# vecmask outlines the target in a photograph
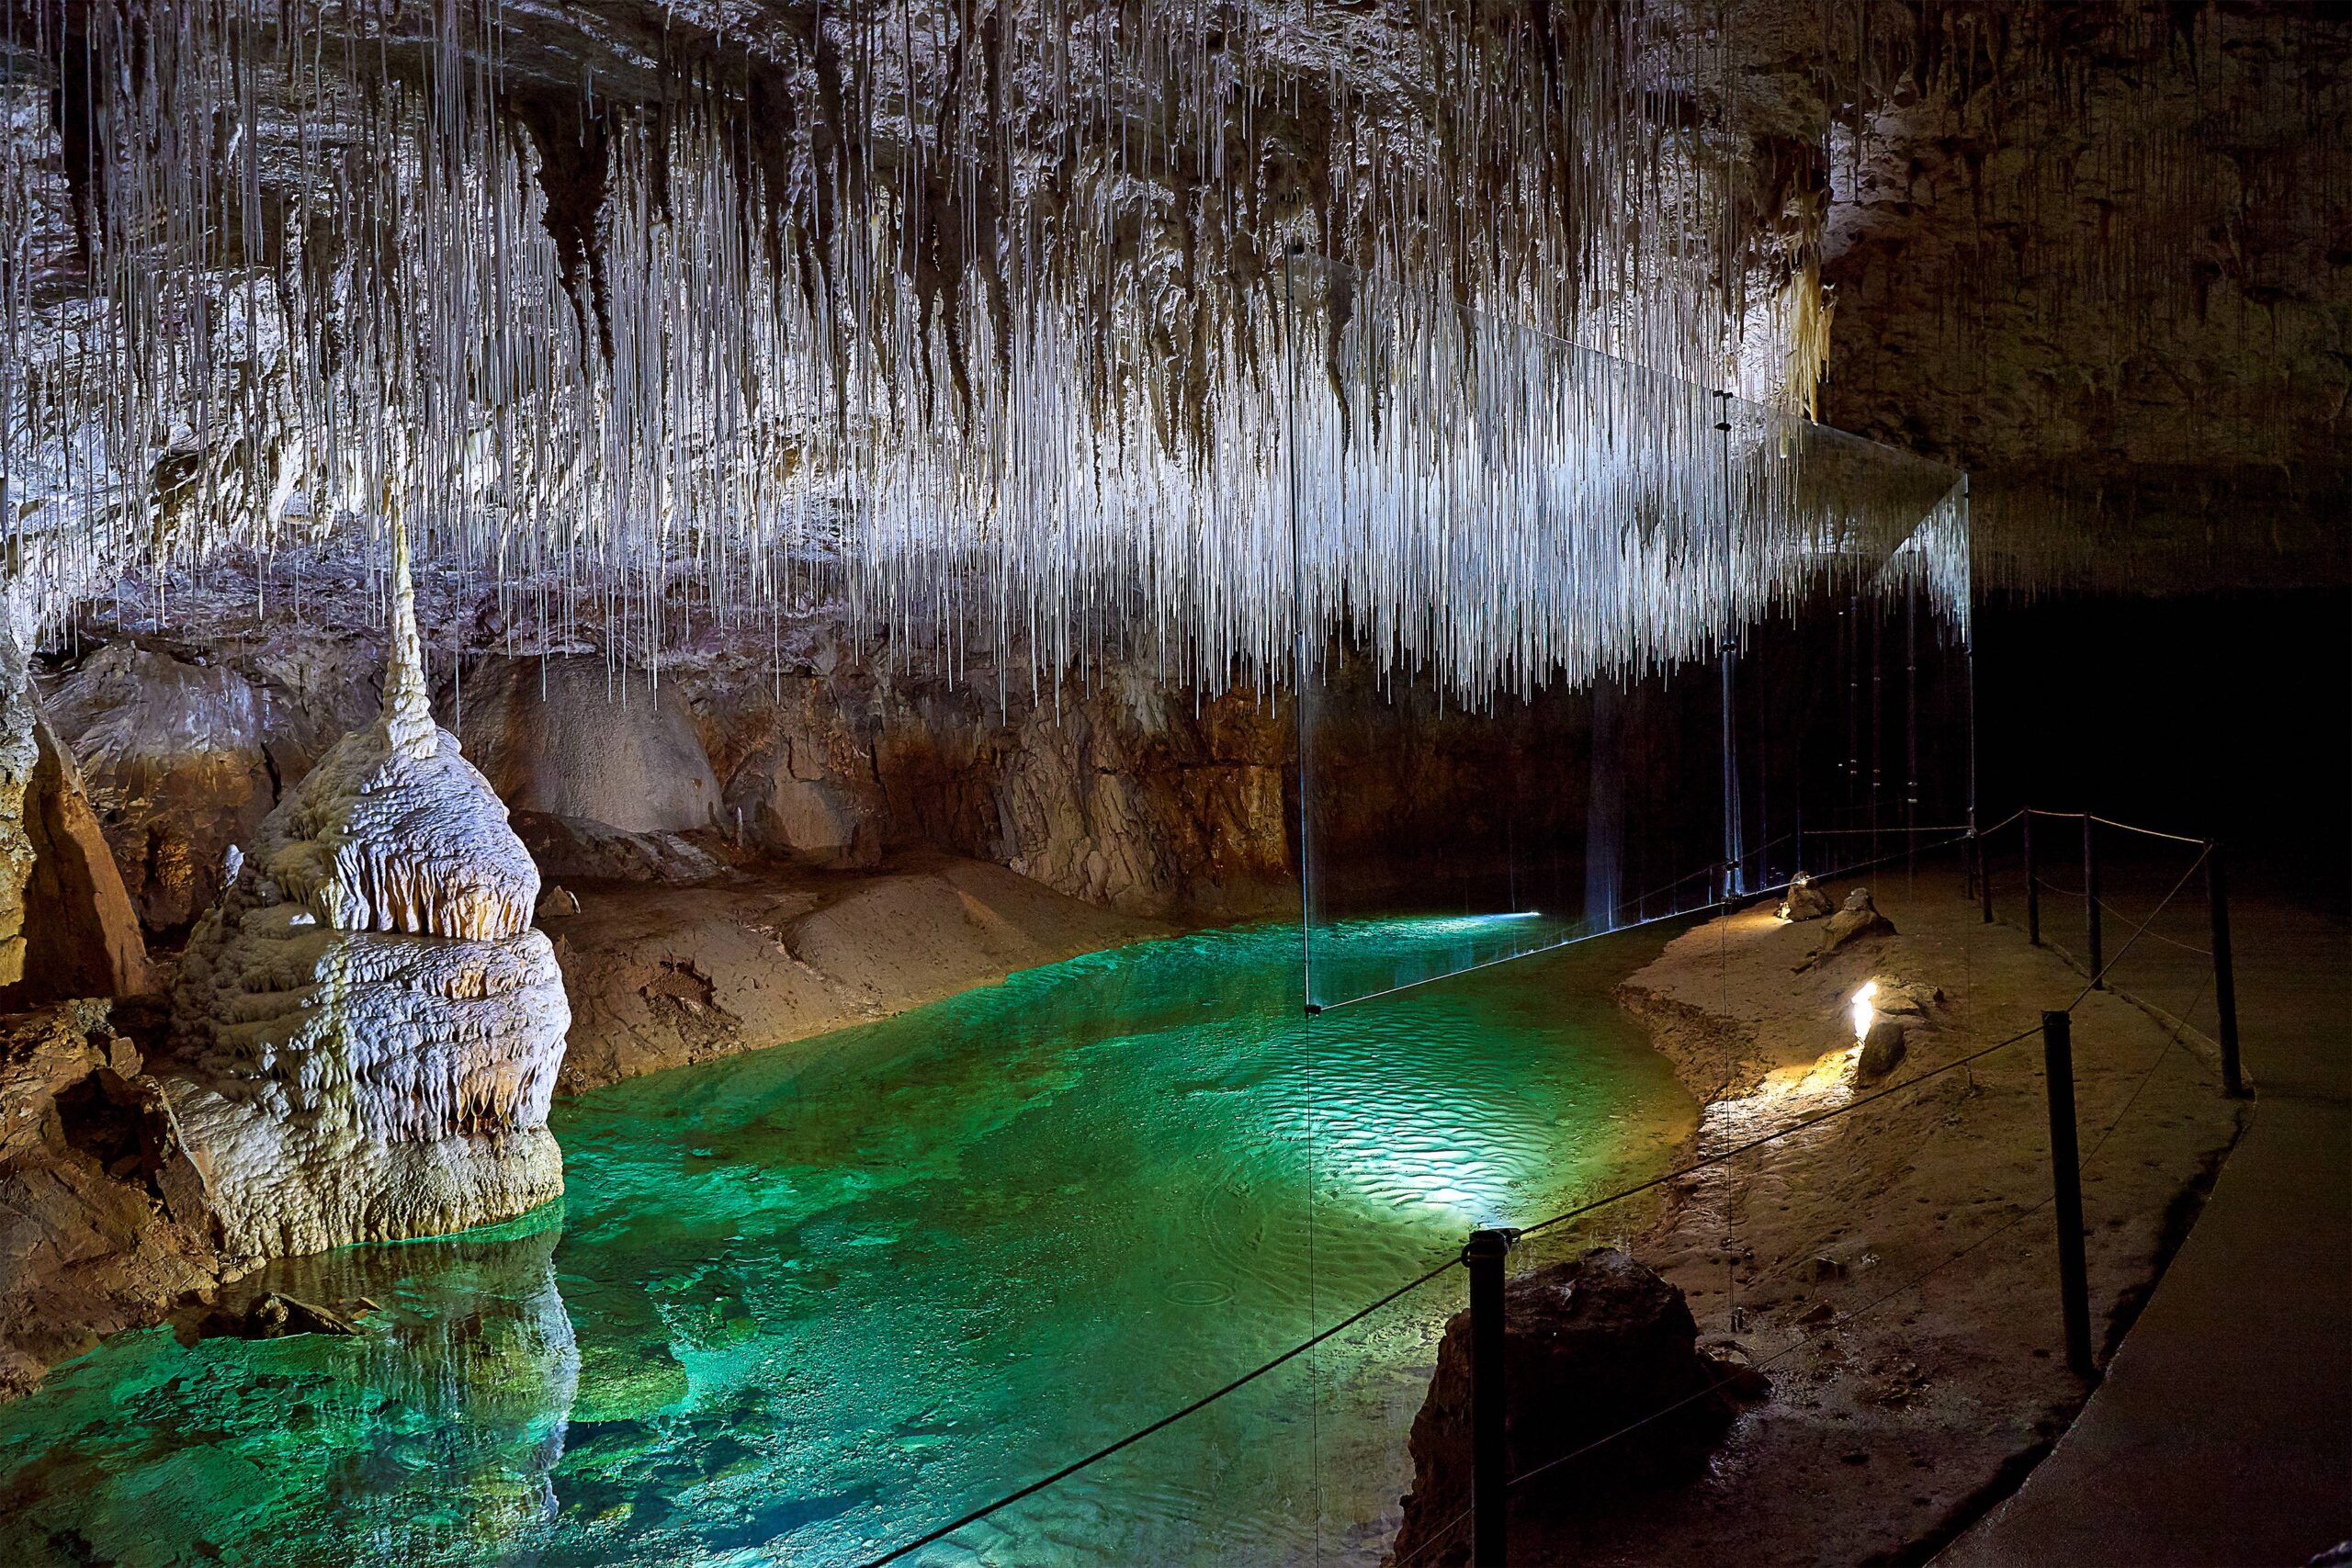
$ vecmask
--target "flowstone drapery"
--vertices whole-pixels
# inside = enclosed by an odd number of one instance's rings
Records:
[[[220,904],[198,924],[175,993],[175,1033],[184,1069],[168,1086],[233,1250],[255,1256],[292,1255],[346,1243],[440,1234],[513,1216],[561,1192],[561,1156],[545,1124],[571,1016],[550,942],[530,925],[540,878],[493,791],[430,716],[423,680],[404,535],[395,530],[392,653],[379,720],[344,738],[272,812]]]

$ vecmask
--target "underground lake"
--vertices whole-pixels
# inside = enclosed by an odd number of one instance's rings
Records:
[[[12,1563],[860,1563],[1173,1410],[1452,1256],[1475,1223],[1526,1221],[1662,1170],[1694,1122],[1695,1105],[1608,992],[1663,944],[1663,931],[1632,931],[1305,1017],[1295,924],[1208,931],[1082,957],[841,1034],[631,1081],[558,1105],[567,1196],[508,1225],[435,1241],[352,1248],[269,1266],[259,1280],[308,1301],[375,1303],[358,1336],[179,1341],[168,1326],[116,1337],[0,1413],[0,1559]],[[1404,1443],[1445,1317],[1463,1304],[1458,1269],[1227,1400],[916,1556],[922,1562],[1374,1561],[1410,1476]],[[1393,919],[1317,933],[1318,961],[1419,974],[1466,940],[1462,920]],[[1614,1237],[1641,1218],[1629,1209],[1565,1246]]]

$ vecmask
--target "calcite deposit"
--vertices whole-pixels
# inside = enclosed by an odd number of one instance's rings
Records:
[[[341,740],[266,818],[230,889],[192,934],[175,995],[175,1043],[182,1071],[168,1086],[234,1253],[280,1257],[354,1242],[441,1234],[514,1215],[560,1193],[561,1156],[545,1123],[571,1015],[549,942],[530,925],[540,877],[489,784],[432,719],[424,688],[403,538],[396,532],[393,645],[380,716]]]

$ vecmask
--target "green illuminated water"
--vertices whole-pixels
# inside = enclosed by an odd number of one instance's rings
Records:
[[[0,1413],[0,1562],[160,1563],[856,1563],[1185,1403],[1451,1254],[1473,1223],[1532,1218],[1658,1168],[1689,1129],[1694,1108],[1605,995],[1657,939],[1614,938],[1302,1019],[1295,926],[1211,932],[1070,961],[837,1038],[632,1081],[558,1108],[570,1191],[561,1205],[496,1231],[275,1265],[270,1282],[305,1297],[379,1302],[362,1337],[178,1345],[166,1329],[119,1337]],[[1376,1558],[1408,1478],[1402,1443],[1443,1317],[1462,1304],[1459,1270],[1238,1394],[918,1557],[922,1562],[1277,1562]],[[1387,974],[1464,937],[1465,921],[1383,921],[1317,938],[1319,956]]]

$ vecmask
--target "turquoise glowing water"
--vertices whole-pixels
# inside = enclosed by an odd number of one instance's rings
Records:
[[[0,1562],[162,1563],[856,1563],[1183,1404],[1451,1254],[1476,1221],[1531,1218],[1658,1168],[1690,1124],[1691,1102],[1605,999],[1608,984],[1657,946],[1639,936],[1566,950],[1302,1020],[1295,927],[1212,932],[1072,961],[836,1038],[630,1082],[558,1108],[570,1192],[559,1210],[450,1241],[356,1249],[274,1267],[272,1283],[305,1297],[379,1302],[362,1337],[178,1345],[166,1329],[119,1337],[0,1413]],[[1402,1443],[1443,1317],[1462,1304],[1459,1270],[1234,1397],[920,1556],[922,1562],[1276,1562],[1376,1557],[1407,1478]],[[1460,921],[1389,921],[1318,935],[1318,958],[1397,974],[1461,935]]]

